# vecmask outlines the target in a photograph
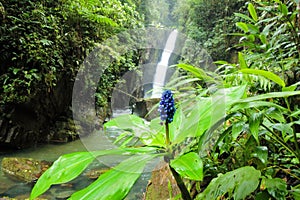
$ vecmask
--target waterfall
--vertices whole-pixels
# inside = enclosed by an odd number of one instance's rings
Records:
[[[165,82],[166,75],[168,67],[169,60],[172,53],[175,47],[175,45],[178,33],[177,30],[175,30],[171,32],[167,40],[166,44],[164,48],[160,62],[157,64],[155,73],[154,78],[153,85],[153,89],[151,98],[160,98],[162,93]]]

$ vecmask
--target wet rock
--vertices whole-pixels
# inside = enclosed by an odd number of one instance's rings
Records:
[[[133,108],[133,113],[145,119],[150,121],[151,120],[157,117],[159,117],[158,109],[159,108],[154,106],[159,103],[160,99],[161,98],[152,98],[150,99],[144,99],[140,101],[137,101],[134,107]]]
[[[173,176],[167,163],[165,162],[161,162],[157,166],[152,173],[152,175],[147,187],[145,195],[144,200],[167,200],[171,198],[172,199],[178,196],[181,194],[179,189]],[[175,198],[178,199],[182,199],[180,198]],[[170,196],[171,193],[172,198]]]
[[[12,178],[26,182],[33,182],[37,180],[51,165],[52,163],[46,161],[42,161],[36,160],[29,158],[9,158],[5,157],[7,158],[3,158],[1,165],[2,171],[7,175]]]
[[[29,200],[30,194],[28,193],[29,194],[25,194],[19,195],[13,198],[15,200]],[[55,198],[50,198],[52,197],[45,195],[43,195],[37,198],[34,199],[37,200],[51,200]]]
[[[90,179],[96,179],[102,174],[108,171],[109,169],[110,168],[106,168],[102,169],[94,169],[87,171],[84,175]]]
[[[54,143],[65,143],[71,141],[73,141],[79,138],[79,132],[81,131],[82,127],[74,123],[74,122],[71,118],[67,119],[63,118],[56,122],[54,127],[53,130],[50,131],[48,137],[48,141]]]
[[[10,182],[10,180],[5,181],[7,180],[3,181],[5,182],[0,182],[0,194],[2,194],[10,188],[14,186],[14,183],[12,182]]]
[[[3,196],[5,197],[0,197],[0,200],[17,200],[14,198],[7,197]]]
[[[21,184],[15,185],[0,195],[3,196],[8,197],[16,199],[28,199],[30,194],[31,188],[31,184],[23,183],[19,183]],[[20,197],[21,196],[23,197]]]
[[[62,191],[58,192],[54,195],[56,198],[57,199],[65,199],[69,198],[72,194],[76,192],[75,190],[64,190],[66,191]]]

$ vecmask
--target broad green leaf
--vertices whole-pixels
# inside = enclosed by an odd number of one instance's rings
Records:
[[[143,135],[142,134],[141,140],[145,143],[143,144],[150,145],[165,147],[165,126],[161,123],[161,119],[159,117],[152,120],[151,119],[150,126],[149,124],[150,129],[148,132]]]
[[[292,129],[291,124],[275,123],[277,124],[273,124],[272,127],[272,128],[277,130],[281,132],[282,137],[283,137],[285,142],[287,142],[289,139],[293,134],[293,127]]]
[[[252,154],[252,157],[256,157],[257,158],[265,165],[267,164],[268,156],[268,148],[265,146],[257,146]]]
[[[242,121],[239,122],[235,123],[232,125],[232,136],[234,140],[236,140],[240,134],[240,132],[241,134],[245,125],[246,124]]]
[[[273,128],[284,133],[284,134],[288,133],[286,134],[293,134],[293,129],[290,124],[289,124],[275,123],[277,124],[273,124],[272,128]]]
[[[261,100],[266,99],[278,98],[285,97],[300,95],[300,91],[292,91],[290,92],[274,92],[258,95],[252,97],[244,98],[246,99],[241,99],[239,103],[249,102]]]
[[[114,168],[103,174],[94,182],[86,188],[75,193],[70,197],[70,200],[78,200],[83,199],[81,200],[89,199],[106,200],[110,199],[114,200],[124,199],[136,181],[140,176],[143,171],[146,164],[151,160],[159,155],[136,155],[122,162]]]
[[[268,79],[274,82],[283,87],[285,87],[285,83],[280,77],[273,73],[269,71],[254,69],[241,69],[240,72],[246,74],[251,74],[263,76]]]
[[[253,108],[266,107],[274,107],[279,109],[283,111],[287,111],[289,110],[279,105],[272,102],[264,101],[254,101],[252,102],[248,102],[235,104],[232,108],[231,111],[235,111],[243,109]]]
[[[216,199],[220,198],[227,193],[228,195],[228,199],[232,198],[237,200],[244,199],[254,191],[257,189],[261,175],[260,171],[252,167],[246,166],[247,167],[242,167],[227,173],[219,175],[218,177],[213,179],[203,192],[199,194],[196,198],[197,200]]]
[[[279,178],[274,178],[268,179],[264,178],[263,180],[265,181],[265,186],[268,191],[268,193],[276,199],[280,200],[284,200],[286,199],[285,197],[288,193],[287,189],[287,185],[286,182]]]
[[[174,142],[174,140],[178,135],[180,130],[184,129],[183,128],[184,122],[183,124],[184,118],[184,114],[181,108],[180,107],[176,110],[173,121],[170,125],[169,123],[170,137],[170,141],[173,142]]]
[[[288,12],[288,8],[287,7],[284,3],[280,3],[279,9],[284,16],[287,16]]]
[[[106,130],[111,127],[116,127],[119,129],[132,133],[135,137],[139,138],[143,143],[147,145],[150,145],[165,146],[164,137],[162,134],[164,129],[164,126],[160,125],[160,120],[161,119],[157,118],[151,121],[150,125],[146,124],[144,120],[136,115],[132,115],[126,114],[127,115],[122,115],[115,118],[104,124],[104,129]],[[131,135],[128,133],[129,137]]]
[[[246,61],[245,61],[243,53],[239,52],[238,53],[238,57],[240,68],[243,69],[248,68]]]
[[[250,131],[253,136],[259,145],[259,140],[258,135],[259,137],[259,131],[260,125],[262,121],[262,113],[254,113],[250,116],[249,121],[249,125]]]
[[[123,154],[125,150],[117,149],[115,150],[109,150],[94,152],[80,152],[68,154],[62,156],[57,159],[53,164],[38,180],[33,189],[31,193],[30,199],[33,199],[44,193],[45,191],[49,189],[51,185],[64,183],[72,180],[82,173],[83,171],[95,158],[97,156],[112,154]]]
[[[250,30],[249,29],[246,23],[242,22],[238,22],[237,21],[236,26],[246,33]]]
[[[151,147],[144,147],[140,148],[133,148],[115,149],[99,151],[89,152],[78,152],[64,155],[59,157],[48,170],[44,173],[42,175],[38,180],[33,189],[30,196],[30,199],[34,199],[45,192],[45,191],[49,189],[51,185],[65,183],[70,181],[79,176],[94,159],[99,156],[112,155],[119,155],[142,154],[152,154],[157,152],[157,148]]]
[[[282,90],[283,91],[295,91],[296,90],[298,85],[300,85],[300,81],[296,83],[287,87],[283,87]]]
[[[256,35],[260,33],[259,27],[256,25],[251,24],[247,24],[248,28],[249,28],[249,32],[252,34],[248,35],[252,37],[251,41],[254,42],[256,37]]]
[[[142,118],[139,117],[135,115],[127,114],[126,115],[122,115],[115,118],[111,120],[104,124],[104,129],[106,129],[110,127],[116,127],[120,129],[131,131],[143,131],[148,130],[147,126]]]
[[[56,160],[53,164],[38,180],[33,189],[31,193],[30,199],[34,199],[45,192],[45,191],[49,189],[51,185],[55,184],[59,184],[67,182],[73,179],[83,172],[84,169],[95,159],[94,155],[88,152],[81,152],[77,153],[74,153],[61,156],[58,160]]]
[[[284,116],[282,111],[288,112],[288,109],[275,109],[280,107],[270,107],[265,113],[266,116],[271,119],[274,119],[281,123],[286,123],[286,121],[285,116]]]
[[[175,135],[174,142],[177,143],[181,142],[187,137],[197,137],[202,135],[203,133],[220,120],[225,117],[227,109],[233,104],[240,101],[243,96],[244,96],[246,88],[246,84],[242,86],[233,87],[229,88],[221,89],[216,92],[210,97],[199,97],[190,112],[186,116],[182,118],[182,124],[179,129]]]
[[[248,10],[253,20],[256,22],[258,21],[258,19],[256,11],[252,3],[249,3],[248,6]]]
[[[170,166],[175,169],[177,173],[181,175],[183,177],[192,180],[202,181],[203,177],[203,163],[198,154],[194,152],[190,152],[190,153],[185,154],[171,161]]]

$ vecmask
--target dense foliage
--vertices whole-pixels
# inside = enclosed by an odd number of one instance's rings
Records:
[[[248,1],[242,0],[237,0],[233,1],[229,0],[220,1],[210,0],[192,0],[188,1],[182,0],[178,0],[175,7],[173,14],[179,24],[179,28],[190,38],[202,45],[203,48],[207,50],[214,60],[224,60],[231,61],[236,53],[235,49],[230,49],[237,41],[236,39],[229,34],[236,31],[235,23],[239,20],[234,15],[235,12],[245,12],[245,3]],[[193,63],[197,62],[197,58],[192,57],[194,56],[189,53],[193,47],[190,43],[186,43],[186,51],[184,55],[186,59],[186,62]]]
[[[116,0],[106,1],[80,1],[63,0],[59,1],[2,1],[1,8],[1,23],[0,32],[1,36],[0,41],[1,46],[0,55],[1,71],[0,81],[2,86],[0,104],[17,103],[24,103],[37,94],[50,93],[57,83],[62,77],[67,78],[71,81],[75,78],[76,72],[88,53],[95,47],[95,43],[102,41],[125,28],[132,28],[141,26],[141,19],[139,15],[135,10],[135,5],[128,2],[121,2]],[[120,71],[118,67],[107,75],[110,80],[113,76],[117,77]],[[103,99],[107,99],[107,93],[99,96]],[[104,84],[113,83],[113,81],[109,81]]]
[[[158,108],[161,115],[149,122],[134,115],[123,115],[111,120],[104,125],[105,130],[113,129],[118,131],[118,135],[114,139],[115,149],[67,154],[60,157],[38,180],[31,193],[31,200],[46,192],[53,184],[61,184],[72,180],[78,176],[98,157],[110,155],[123,155],[125,159],[84,189],[76,192],[69,199],[124,199],[142,173],[147,163],[156,158],[160,158],[168,164],[180,190],[182,199],[300,199],[300,193],[300,97],[300,76],[299,69],[300,37],[299,2],[290,0],[255,0],[251,1],[239,0],[191,0],[187,1],[181,0],[146,1],[136,0],[88,0],[30,1],[5,0],[0,3],[0,93],[0,105],[25,103],[35,96],[51,93],[61,79],[73,80],[84,59],[96,47],[105,48],[101,42],[125,29],[140,27],[144,24],[154,26],[174,26],[174,21],[179,22],[179,29],[191,39],[201,44],[217,62],[217,69],[213,71],[205,71],[205,66],[199,64],[204,60],[195,52],[199,51],[187,40],[183,49],[183,63],[177,65],[178,70],[185,73],[176,73],[164,92]],[[107,105],[112,91],[120,76],[139,65],[141,53],[137,50],[120,55],[111,51],[109,56],[114,57],[114,61],[107,66],[99,82],[90,84],[98,87],[95,95],[98,107]]]

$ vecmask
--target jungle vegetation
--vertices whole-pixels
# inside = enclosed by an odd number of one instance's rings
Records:
[[[80,152],[61,156],[39,179],[32,190],[31,200],[46,192],[51,185],[69,182],[81,174],[96,157],[108,155],[125,155],[129,157],[102,175],[94,182],[82,190],[73,193],[70,199],[124,199],[143,171],[148,162],[159,157],[168,164],[182,194],[169,199],[300,199],[300,107],[300,75],[299,66],[300,42],[300,25],[299,2],[292,0],[253,0],[249,1],[183,0],[144,1],[138,0],[108,0],[104,1],[90,0],[29,1],[3,0],[0,4],[0,56],[1,108],[28,101],[34,96],[40,93],[49,93],[61,77],[73,79],[85,57],[96,44],[124,30],[150,26],[176,28],[200,44],[211,56],[216,66],[215,71],[204,71],[201,65],[201,59],[194,54],[196,50],[188,42],[183,46],[182,59],[176,66],[179,76],[173,78],[171,83],[166,86],[160,109],[163,118],[159,116],[149,122],[135,115],[126,115],[115,118],[104,124],[104,130],[117,127],[120,131],[115,143],[119,148],[92,152]],[[140,61],[142,51],[133,51],[121,56],[105,72],[96,95],[98,107],[108,103],[111,90],[121,75],[130,69],[135,69]],[[170,100],[173,107],[164,107],[166,99]]]

